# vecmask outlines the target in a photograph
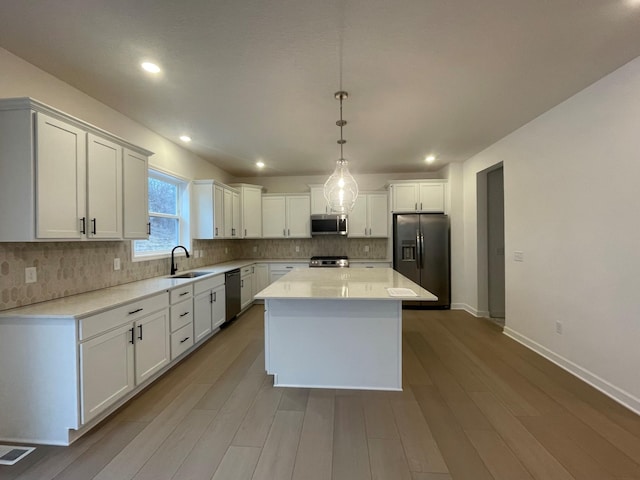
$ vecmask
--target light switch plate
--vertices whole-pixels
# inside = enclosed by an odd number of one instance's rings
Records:
[[[524,262],[524,252],[520,251],[514,251],[514,261],[519,262]]]
[[[28,267],[26,268],[25,269],[25,283],[30,284],[28,283],[33,283],[37,282],[37,271],[36,267]]]

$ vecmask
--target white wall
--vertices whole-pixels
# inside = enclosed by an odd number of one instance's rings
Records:
[[[214,178],[224,182],[230,180],[230,175],[212,164],[186,150],[100,102],[34,66],[5,50],[0,47],[0,98],[23,97],[31,97],[140,146],[154,152],[150,160],[151,165],[190,179],[203,178]]]
[[[504,162],[505,190],[506,290],[506,332],[562,365],[640,413],[640,376],[637,371],[640,360],[640,305],[638,293],[640,286],[640,191],[637,186],[640,175],[640,61],[639,57],[464,163],[464,297],[471,309],[478,309],[477,226],[476,177],[479,172],[499,162]],[[524,251],[524,263],[513,262],[513,251]],[[556,334],[556,321],[562,322],[563,334]]]

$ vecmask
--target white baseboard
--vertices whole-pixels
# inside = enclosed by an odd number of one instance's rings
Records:
[[[454,310],[463,310],[472,315],[476,317],[489,317],[489,312],[485,311],[480,311],[474,308],[467,304],[463,303],[452,303],[450,308]]]
[[[614,400],[637,414],[640,414],[640,399],[608,382],[597,375],[561,356],[523,335],[505,326],[503,332],[506,335],[549,360],[565,370],[589,384]]]

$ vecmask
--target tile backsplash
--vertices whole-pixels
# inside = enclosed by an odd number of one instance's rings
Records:
[[[131,241],[119,242],[61,242],[39,243],[0,243],[0,311],[16,307],[168,274],[170,270],[170,259],[131,262]],[[387,239],[350,239],[339,237],[319,237],[310,239],[194,240],[190,252],[201,251],[203,256],[197,258],[192,254],[190,258],[178,257],[177,264],[181,271],[237,259],[307,259],[314,255],[347,255],[351,258],[381,260],[387,258]],[[30,284],[25,284],[25,271],[26,267],[37,267],[37,282]],[[115,257],[120,259],[121,269],[116,271],[113,267]]]

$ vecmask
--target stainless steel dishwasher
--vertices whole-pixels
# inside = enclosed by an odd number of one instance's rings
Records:
[[[226,272],[225,277],[225,294],[226,308],[225,323],[233,319],[241,310],[241,278],[240,269],[237,269]]]

